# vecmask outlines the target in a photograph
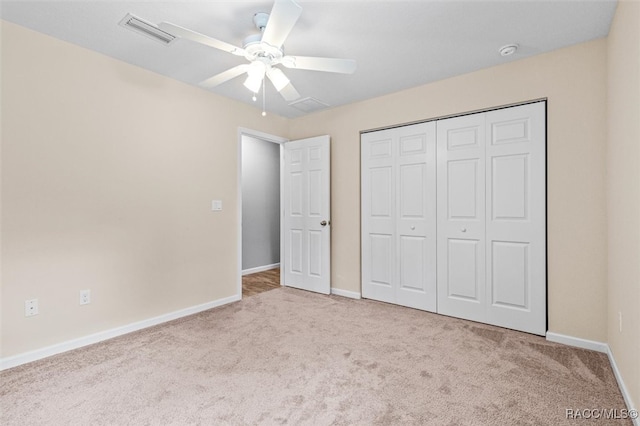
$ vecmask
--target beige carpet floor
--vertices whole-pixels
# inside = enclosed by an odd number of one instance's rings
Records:
[[[624,403],[605,354],[550,343],[540,337],[371,301],[320,295],[284,288],[249,297],[242,301],[0,373],[2,425],[130,425],[192,424],[389,425],[410,424],[435,425],[525,425],[632,424],[624,420],[567,420],[566,409],[624,409]]]

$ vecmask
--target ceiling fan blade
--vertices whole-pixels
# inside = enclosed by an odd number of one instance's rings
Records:
[[[266,75],[276,89],[279,93],[284,87],[290,84],[290,80],[286,76],[279,68],[271,67],[267,70]]]
[[[245,53],[244,49],[234,46],[230,44],[196,32],[168,22],[163,22],[157,25],[161,29],[177,36],[183,38],[221,50],[240,56],[243,56]]]
[[[279,92],[284,99],[289,102],[294,101],[300,98],[300,95],[293,85],[289,83]]]
[[[229,69],[211,77],[199,83],[200,86],[206,88],[212,88],[236,77],[248,71],[249,67],[249,64],[242,64],[235,67]]]
[[[280,48],[296,23],[302,12],[302,7],[297,4],[294,0],[276,0],[270,14],[269,19],[263,33],[262,40],[272,46]]]
[[[286,67],[294,69],[299,69],[348,74],[351,74],[355,72],[357,65],[355,60],[349,59],[326,58],[318,57],[292,56],[287,56],[282,59],[281,63]]]

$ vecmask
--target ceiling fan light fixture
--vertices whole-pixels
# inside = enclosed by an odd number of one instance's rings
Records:
[[[248,89],[252,92],[254,93],[258,93],[262,84],[262,78],[259,77],[255,75],[249,75],[243,84]]]
[[[260,92],[259,91],[266,72],[266,68],[264,63],[260,61],[255,61],[250,64],[250,68],[247,72],[248,76],[244,83],[245,87],[254,93]]]

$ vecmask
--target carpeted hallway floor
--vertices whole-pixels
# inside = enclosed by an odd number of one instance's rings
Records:
[[[0,373],[1,425],[100,425],[184,424],[397,425],[573,425],[591,421],[566,419],[566,409],[624,409],[624,403],[605,354],[553,344],[540,337],[371,301],[318,295],[285,287],[252,296],[242,301]],[[630,425],[629,420],[599,420],[597,424]]]

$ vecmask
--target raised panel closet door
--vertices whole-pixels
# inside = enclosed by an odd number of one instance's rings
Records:
[[[545,149],[546,142],[545,129],[545,104],[541,102],[486,113],[487,214],[487,240],[486,244],[487,260],[487,323],[542,335],[546,334],[546,286]]]
[[[435,202],[435,123],[431,122],[362,134],[361,140],[362,230],[362,293],[363,297],[430,311],[436,311],[436,235]]]
[[[395,206],[394,133],[392,129],[376,132],[366,133],[361,136],[361,193],[362,241],[361,245],[362,285],[362,297],[391,303],[395,303],[396,266],[395,223],[396,215]]]
[[[435,121],[395,129],[397,134],[397,168],[396,191],[397,207],[396,238],[398,250],[397,255],[399,259],[396,292],[396,303],[408,307],[435,312],[436,308],[436,172],[435,150],[436,128]]]
[[[437,313],[483,322],[486,320],[485,261],[485,121],[484,114],[475,114],[437,121],[437,224],[438,234],[437,241],[438,251],[437,296]]]

